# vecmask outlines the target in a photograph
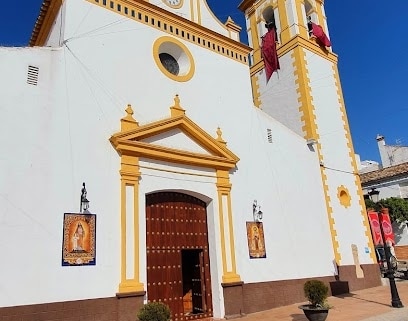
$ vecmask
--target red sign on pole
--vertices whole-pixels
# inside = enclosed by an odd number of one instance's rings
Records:
[[[388,209],[382,209],[382,213],[379,215],[380,219],[380,222],[382,226],[386,243],[391,242],[392,245],[395,245],[394,233],[393,232],[392,225],[390,219],[389,212],[388,214]]]
[[[368,212],[368,215],[370,223],[373,240],[375,247],[376,245],[380,245],[383,243],[382,240],[381,232],[380,227],[379,217],[377,212]]]

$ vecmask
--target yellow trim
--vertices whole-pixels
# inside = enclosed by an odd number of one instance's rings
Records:
[[[201,9],[200,0],[197,0],[197,23],[201,25],[202,23]],[[217,20],[218,22],[218,19]]]
[[[289,25],[289,21],[288,19],[286,5],[286,1],[284,0],[278,0],[278,5],[279,17],[281,26],[280,35],[281,44],[283,45],[289,41],[291,37]]]
[[[326,29],[326,25],[325,20],[327,19],[323,16],[322,5],[324,4],[318,3],[316,5],[318,20],[319,18],[319,24],[323,29],[326,34],[328,34],[328,31]]]
[[[260,41],[260,37],[258,33],[258,29],[255,11],[249,18],[250,22],[250,26],[252,42],[253,50],[253,62],[254,64],[262,60],[260,46],[261,46]]]
[[[288,42],[280,46],[278,46],[277,51],[279,58],[283,57],[286,53],[292,52],[292,58],[293,56],[293,52],[297,47],[301,47],[310,51],[313,53],[334,63],[337,63],[338,59],[337,55],[331,52],[325,51],[313,40],[308,40],[303,38],[299,36],[294,37]],[[261,105],[259,89],[258,78],[259,77],[258,73],[265,68],[263,59],[254,64],[250,68],[250,72],[252,87],[253,97],[255,106],[259,107]]]
[[[110,139],[111,143],[120,154],[138,155],[139,157],[143,157],[177,163],[200,166],[208,168],[227,169],[234,169],[239,158],[226,147],[224,143],[218,141],[207,133],[192,121],[184,114],[177,114],[169,118],[138,127],[132,130],[114,134]],[[175,149],[143,142],[141,140],[157,135],[176,128],[180,130],[203,148],[209,152],[209,154],[204,154]],[[177,107],[177,99],[175,99],[176,103],[172,110]]]
[[[346,208],[351,206],[351,197],[348,189],[343,185],[342,185],[337,188],[337,196],[339,200],[340,204]]]
[[[46,11],[41,10],[33,30],[29,44],[31,46],[43,46],[46,42],[56,19],[57,15],[61,8],[61,7],[65,0],[57,0],[53,1],[50,1],[48,7],[45,2],[41,5]]]
[[[162,8],[156,6],[145,1],[123,0],[108,0],[114,3],[114,8],[103,4],[102,0],[97,3],[96,0],[85,0],[91,3],[143,24],[171,35],[175,37],[194,44],[201,47],[247,65],[247,56],[252,49],[246,45],[218,33]],[[120,11],[116,10],[119,3],[123,9]],[[123,13],[126,7],[128,10],[128,14]],[[225,30],[227,28],[221,24]],[[154,19],[154,25],[152,22]]]
[[[334,63],[337,63],[338,59],[338,56],[332,52],[326,51],[320,46],[317,43],[315,39],[306,39],[299,36],[295,36],[297,37],[292,38],[289,42],[279,47],[277,51],[279,57],[292,50],[296,47],[300,46]]]
[[[168,161],[190,165],[195,165],[215,169],[216,173],[219,208],[221,244],[221,252],[223,263],[223,274],[222,278],[224,283],[240,282],[240,277],[236,272],[236,267],[231,198],[230,194],[231,188],[229,176],[229,170],[236,167],[239,158],[226,147],[226,143],[223,139],[221,129],[217,129],[217,137],[213,138],[185,116],[185,110],[181,107],[179,99],[176,95],[174,106],[170,107],[171,117],[160,121],[141,126],[134,124],[138,123],[133,118],[130,107],[126,108],[127,116],[121,119],[123,129],[123,121],[127,120],[126,124],[133,119],[133,129],[122,131],[111,136],[110,140],[115,149],[121,156],[121,216],[121,282],[119,286],[119,292],[143,291],[143,284],[139,282],[139,238],[135,236],[135,280],[126,280],[126,185],[134,186],[135,195],[134,231],[139,231],[138,218],[139,209],[138,186],[141,175],[139,161],[140,155],[149,159]],[[177,128],[205,149],[209,151],[212,155],[206,155],[178,150],[138,141]],[[227,270],[225,239],[225,233],[229,233],[230,244],[231,272]],[[224,229],[223,196],[227,196],[228,218],[228,230]]]
[[[183,6],[184,0],[180,0],[180,3],[177,5],[173,5],[169,3],[169,0],[162,0],[164,4],[165,4],[170,7],[174,9],[178,9],[182,7]]]
[[[315,108],[313,104],[313,98],[311,94],[310,81],[308,75],[307,62],[305,56],[305,52],[302,47],[296,46],[292,52],[293,64],[296,78],[295,82],[298,86],[297,90],[299,105],[300,105],[299,110],[302,115],[301,118],[304,122],[303,130],[305,139],[315,139],[319,142],[319,136],[317,128],[315,112]],[[331,236],[334,255],[336,263],[340,265],[341,257],[339,246],[337,239],[337,233],[333,216],[333,209],[331,206],[331,200],[329,194],[329,187],[327,181],[327,177],[324,166],[320,166],[320,169],[324,194]],[[320,162],[323,162],[323,157],[321,151],[321,144],[317,143],[317,151]]]
[[[338,59],[337,55],[331,52],[325,51],[313,40],[307,40],[299,36],[294,37],[288,42],[282,45],[277,48],[277,53],[279,58],[283,57],[286,54],[292,51],[298,47],[302,47],[321,57],[326,59],[334,63],[337,63]],[[254,64],[250,67],[250,72],[251,78],[259,73],[263,69],[265,68],[263,60],[260,60],[258,63]],[[255,91],[253,88],[253,92],[255,93]],[[258,97],[255,94],[254,97]]]
[[[223,274],[222,279],[223,283],[233,283],[241,281],[240,275],[237,274],[236,269],[235,247],[233,225],[232,212],[231,195],[230,197],[231,185],[229,178],[229,172],[225,170],[217,170],[216,174],[217,176],[217,188],[218,192],[219,212],[220,231]],[[225,240],[226,233],[229,233],[229,238],[230,242],[229,247],[230,251],[229,255],[231,259],[231,270],[228,270],[227,265],[226,241]],[[227,197],[228,218],[227,222],[224,221],[223,202],[223,196]],[[225,224],[228,224],[228,230],[225,229]]]
[[[175,81],[181,82],[185,82],[190,80],[193,76],[195,71],[195,65],[193,57],[191,53],[187,47],[181,42],[174,38],[167,36],[163,36],[155,41],[153,45],[153,55],[155,62],[158,67],[162,72],[164,74],[171,79]],[[171,43],[180,48],[183,52],[188,58],[189,66],[188,71],[182,75],[175,75],[171,73],[164,67],[159,58],[160,50],[161,45],[165,43]]]
[[[239,10],[244,11],[248,9],[249,7],[254,5],[254,2],[257,0],[244,0],[239,4],[238,9],[241,9]]]
[[[304,5],[304,2],[300,1],[296,1],[296,10],[298,18],[298,23],[297,21],[300,36],[304,38],[308,38],[308,31],[306,25],[304,14],[304,12],[302,9],[302,2]]]
[[[260,96],[261,96],[259,84],[259,75],[251,75],[251,80],[253,96],[253,102],[256,107],[260,108],[261,104]]]
[[[195,21],[194,8],[194,0],[190,0],[190,7],[191,21]]]
[[[358,173],[357,162],[355,156],[354,148],[352,142],[351,134],[346,111],[345,106],[343,94],[337,64],[332,64],[333,72],[335,80],[335,85],[337,89],[337,93],[339,98],[338,103],[339,103],[342,116],[343,124],[346,135],[347,144],[349,151],[349,155],[352,168],[354,173]],[[372,238],[370,226],[368,216],[365,205],[363,192],[359,175],[354,175],[355,179],[355,184],[357,191],[360,206],[361,210],[360,214],[363,220],[363,225],[365,228],[365,234],[367,238],[367,245],[370,249],[370,255],[373,261],[376,262],[376,257],[375,253],[374,244]]]
[[[298,101],[300,105],[299,110],[301,114],[301,120],[303,121],[303,125],[302,129],[305,135],[305,139],[318,139],[316,122],[316,118],[314,112],[313,100],[311,94],[310,81],[308,77],[307,64],[305,57],[305,53],[301,47],[296,47],[293,51],[292,55],[293,61],[293,65],[295,72],[295,76],[296,78],[295,83],[299,87],[297,88],[298,96]]]
[[[121,168],[120,172],[121,178],[121,281],[119,285],[119,293],[136,292],[144,291],[144,284],[140,282],[140,263],[139,259],[140,255],[139,228],[139,180],[141,175],[138,169],[139,160],[136,156],[122,155],[121,158]],[[134,269],[133,273],[134,277],[133,279],[127,279],[126,275],[127,267],[127,245],[126,238],[127,240],[126,217],[126,186],[133,186],[134,190],[134,196],[133,194],[134,204],[133,220],[134,222],[133,230],[134,242],[133,246],[134,248]]]
[[[169,173],[177,174],[194,176],[201,177],[214,178],[215,180],[216,176],[214,175],[201,174],[195,173],[182,171],[170,170],[162,168],[149,166],[139,166],[139,168],[142,168],[152,170]]]

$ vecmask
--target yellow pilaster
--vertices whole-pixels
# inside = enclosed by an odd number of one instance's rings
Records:
[[[222,262],[223,270],[222,283],[230,283],[241,282],[240,275],[237,274],[236,267],[235,250],[234,239],[233,224],[231,206],[231,196],[230,198],[231,185],[229,179],[229,172],[225,170],[217,170],[217,185],[219,209],[220,233],[221,242]]]
[[[262,60],[261,51],[260,36],[258,32],[258,28],[257,21],[256,12],[255,10],[251,12],[249,16],[251,32],[252,45],[253,49],[253,64],[255,64]]]
[[[304,8],[304,1],[296,1],[296,9],[298,18],[298,22],[297,22],[299,29],[299,33],[303,38],[308,39],[308,31],[306,27],[306,23],[304,15],[304,11],[302,7],[302,3]]]
[[[138,157],[132,156],[122,155],[121,160],[121,168],[120,172],[121,178],[121,281],[119,285],[119,293],[134,292],[139,292],[144,291],[144,284],[140,282],[140,264],[139,260],[140,254],[139,229],[139,180],[141,175],[138,169],[139,161]],[[133,244],[127,244],[127,216],[126,209],[127,209],[126,188],[129,186],[133,187],[134,192],[133,195]],[[134,259],[133,265],[135,269],[129,274],[133,274],[133,278],[127,279],[127,263],[129,258],[127,258],[127,247],[133,247],[134,251],[133,255]]]
[[[286,5],[286,1],[284,0],[277,0],[278,6],[279,17],[281,26],[280,34],[281,40],[281,44],[283,44],[289,41],[291,37],[290,32],[287,13]]]
[[[316,3],[317,17],[318,15],[319,24],[327,35],[328,31],[326,29],[326,23],[325,18],[323,14],[323,10],[322,8],[323,4],[317,1]]]

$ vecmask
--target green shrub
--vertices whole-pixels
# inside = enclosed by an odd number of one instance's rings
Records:
[[[169,306],[163,303],[159,302],[149,302],[143,306],[138,313],[137,316],[140,321],[166,321],[170,320],[171,312]]]
[[[322,307],[326,305],[326,300],[328,296],[329,290],[327,285],[321,281],[319,280],[310,280],[305,282],[304,287],[304,294],[306,298],[307,298],[311,305],[318,307]]]

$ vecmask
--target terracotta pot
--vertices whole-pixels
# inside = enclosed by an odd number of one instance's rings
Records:
[[[298,307],[301,309],[302,309],[306,317],[309,321],[325,321],[328,315],[328,309],[322,308],[317,308],[311,305],[302,305]]]

